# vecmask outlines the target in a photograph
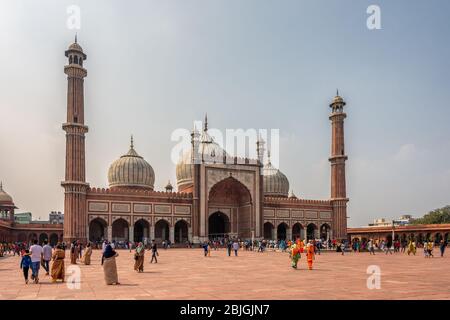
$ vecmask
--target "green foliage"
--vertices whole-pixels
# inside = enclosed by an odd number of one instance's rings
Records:
[[[445,206],[445,207],[431,211],[427,214],[420,218],[414,220],[412,224],[439,224],[450,223],[450,205]]]

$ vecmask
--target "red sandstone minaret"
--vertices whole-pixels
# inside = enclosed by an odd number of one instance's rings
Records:
[[[345,155],[344,142],[344,120],[347,116],[344,112],[345,101],[340,97],[338,91],[337,94],[330,105],[332,112],[329,118],[332,124],[332,134],[331,155],[329,159],[331,166],[331,199],[333,207],[333,228],[334,232],[333,237],[337,239],[347,239],[347,203],[349,200],[346,195],[345,162],[349,158]]]
[[[65,180],[61,183],[65,190],[64,213],[64,242],[79,240],[85,243],[87,234],[86,191],[89,186],[86,182],[85,175],[85,135],[88,131],[88,127],[84,125],[84,79],[87,75],[87,71],[83,67],[83,63],[87,57],[78,43],[75,36],[75,43],[71,44],[65,54],[68,59],[68,64],[64,68],[64,73],[67,74],[68,85],[67,98],[67,120],[62,127],[66,134],[66,155]]]

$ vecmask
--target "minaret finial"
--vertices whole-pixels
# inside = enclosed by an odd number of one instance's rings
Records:
[[[339,92],[337,88],[336,91],[336,96],[339,96]]]
[[[0,191],[4,190],[2,188],[2,181],[0,181]]]
[[[130,148],[133,149],[134,149],[134,142],[133,135],[131,135],[131,143]]]
[[[76,31],[75,38],[75,43],[77,43],[77,33]]]
[[[207,131],[208,129],[208,124],[207,113],[205,113],[204,129],[204,131]]]
[[[269,148],[268,153],[268,163],[270,166],[271,162],[271,152]]]

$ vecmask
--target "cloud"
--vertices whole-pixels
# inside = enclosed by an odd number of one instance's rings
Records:
[[[415,145],[413,144],[403,144],[394,156],[394,160],[398,162],[403,162],[411,160],[413,160],[417,154],[417,150]]]

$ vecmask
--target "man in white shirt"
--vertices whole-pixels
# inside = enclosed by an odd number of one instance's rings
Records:
[[[33,240],[33,244],[30,248],[31,257],[32,265],[32,274],[31,279],[35,281],[36,284],[39,283],[39,272],[41,260],[43,253],[43,248],[39,245],[37,240]]]
[[[47,239],[45,242],[44,240],[43,254],[44,268],[46,271],[46,275],[49,275],[49,264],[52,257],[52,247],[49,245]]]

